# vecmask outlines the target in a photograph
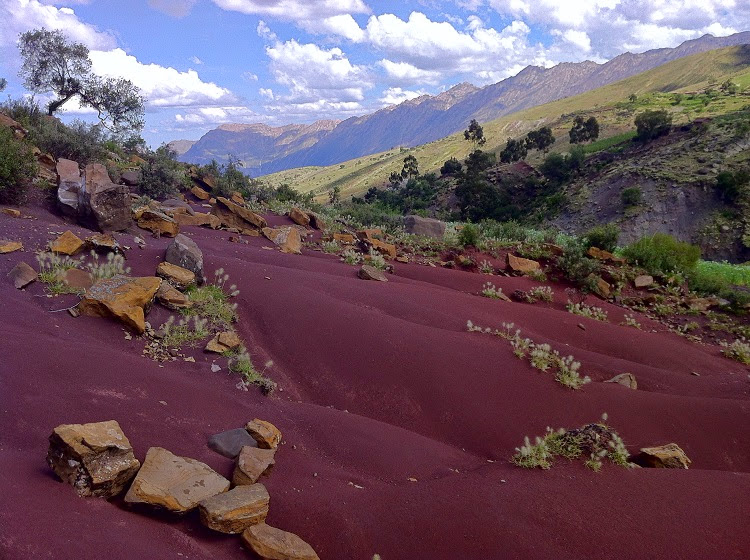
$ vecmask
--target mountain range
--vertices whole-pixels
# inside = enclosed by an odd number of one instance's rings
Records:
[[[361,116],[339,121],[332,120],[318,121],[308,125],[300,124],[273,127],[263,124],[226,124],[208,132],[180,156],[180,161],[203,164],[215,159],[221,163],[231,156],[243,162],[245,171],[255,176],[301,167],[330,165],[400,146],[410,147],[434,141],[463,129],[472,118],[485,122],[528,108],[589,91],[641,73],[682,57],[724,47],[750,43],[750,31],[724,37],[704,36],[672,48],[657,49],[638,54],[624,53],[603,64],[587,61],[576,63],[562,63],[550,68],[529,66],[516,75],[496,83],[480,88],[468,83],[461,83],[435,96],[426,95]]]

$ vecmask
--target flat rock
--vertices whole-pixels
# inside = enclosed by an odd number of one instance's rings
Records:
[[[306,213],[299,209],[295,207],[290,210],[288,214],[290,219],[297,224],[302,226],[306,226],[310,225],[310,217]]]
[[[264,449],[256,447],[257,443],[253,440],[253,446],[243,446],[237,458],[237,460],[234,471],[232,481],[237,486],[242,485],[255,484],[261,476],[268,476],[271,472],[275,463],[275,457],[276,449]]]
[[[257,418],[247,424],[245,428],[257,443],[259,448],[268,449],[275,449],[282,440],[282,434],[278,428],[268,421],[261,420]]]
[[[199,186],[195,185],[189,191],[197,198],[202,201],[208,201],[211,197],[209,193],[205,190]]]
[[[94,276],[88,271],[72,268],[60,272],[57,276],[58,280],[63,283],[67,287],[76,291],[83,292],[89,289],[94,283]]]
[[[639,455],[633,461],[643,467],[652,468],[665,468],[688,469],[691,461],[680,447],[675,443],[671,443],[661,446],[642,448]]]
[[[2,208],[0,211],[4,214],[5,214],[12,217],[17,218],[21,217],[21,213],[19,210],[11,208]]]
[[[148,451],[142,466],[125,497],[125,502],[132,504],[145,504],[165,509],[175,513],[185,513],[197,507],[200,502],[228,490],[230,482],[203,463],[196,460],[175,455],[163,448],[153,446]]]
[[[157,301],[166,308],[174,311],[178,311],[182,309],[186,309],[192,306],[192,303],[187,296],[166,282],[162,282],[155,296]]]
[[[20,242],[0,239],[0,254],[5,254],[17,251],[23,249],[23,244]]]
[[[359,269],[358,274],[359,278],[366,280],[371,280],[383,282],[387,282],[388,280],[386,277],[384,272],[370,265],[365,264]]]
[[[397,255],[397,250],[395,245],[374,238],[368,241],[372,248],[383,255],[394,259]]]
[[[383,231],[379,228],[370,228],[357,231],[357,237],[364,241],[371,241],[375,239],[379,239],[383,237]]]
[[[326,223],[324,219],[319,215],[313,212],[306,212],[310,220],[310,226],[315,229],[320,230],[326,230]]]
[[[238,335],[232,331],[227,331],[225,332],[217,333],[212,340],[208,342],[204,351],[222,354],[227,351],[234,349],[240,346],[242,342]]]
[[[294,534],[274,528],[264,523],[249,526],[242,534],[242,541],[247,547],[264,560],[320,560],[312,547],[298,536]]]
[[[353,234],[343,233],[334,233],[332,237],[335,242],[346,244],[351,244],[355,243],[356,239]]]
[[[272,228],[267,227],[262,229],[263,235],[268,239],[281,248],[282,253],[295,254],[301,254],[302,242],[300,234],[298,230],[292,227]]]
[[[71,256],[76,254],[84,248],[85,242],[69,230],[66,231],[56,239],[48,244],[51,252]]]
[[[112,278],[100,280],[93,285],[86,293],[78,308],[82,314],[86,315],[104,317],[113,317],[118,319],[141,335],[145,330],[145,310],[152,301],[162,282],[161,278],[151,277],[138,277],[134,278],[118,275]]]
[[[653,276],[649,275],[638,275],[634,280],[634,286],[639,289],[650,287],[654,284],[654,280]]]
[[[213,530],[224,533],[233,534],[241,533],[250,526],[264,522],[268,514],[270,497],[264,484],[251,484],[237,487],[227,492],[221,493],[200,502],[199,507],[200,518],[203,525]]]
[[[216,434],[210,437],[208,441],[208,447],[214,451],[228,458],[233,459],[237,458],[245,447],[252,448],[257,448],[257,443],[253,437],[243,428],[238,428]]]
[[[203,253],[195,242],[191,239],[183,234],[178,234],[167,248],[165,256],[165,261],[188,270],[194,273],[198,284],[203,284],[205,280],[203,268]]]
[[[25,262],[21,261],[7,274],[8,277],[17,289],[22,289],[24,288],[38,279],[37,272],[29,265]]]
[[[507,254],[508,266],[513,272],[527,273],[542,269],[540,263],[536,261],[516,256],[510,253]]]
[[[197,212],[192,215],[181,213],[176,214],[172,217],[179,225],[180,227],[193,226],[200,227],[202,226],[217,229],[221,226],[221,220],[212,214],[202,213],[197,213]]]
[[[80,496],[96,496],[109,498],[119,494],[136,474],[140,465],[134,454],[130,443],[117,422],[113,420],[99,423],[61,425],[55,428],[49,439],[50,444],[47,455],[47,462],[61,480],[72,485]]]
[[[166,237],[175,237],[179,232],[179,225],[174,219],[163,212],[151,209],[145,209],[137,220],[138,227],[145,229]]]
[[[442,239],[444,236],[446,228],[446,224],[439,220],[431,218],[426,218],[415,215],[409,215],[404,218],[404,225],[407,233],[427,237]]]
[[[114,236],[108,233],[98,233],[100,234],[95,234],[86,238],[86,243],[90,245],[96,252],[103,253],[108,253],[110,252],[123,254],[123,250],[121,246]]]
[[[157,276],[166,280],[173,286],[179,290],[183,290],[196,283],[196,277],[194,272],[180,266],[167,262],[161,262],[157,265],[156,276]]]
[[[243,232],[246,230],[261,229],[268,226],[267,221],[260,215],[223,197],[217,197],[216,202],[212,208],[212,214],[216,215],[221,221],[223,226],[228,228],[234,227]]]
[[[613,383],[620,384],[634,390],[638,389],[637,388],[637,383],[636,379],[634,375],[630,373],[623,373],[613,377],[613,378],[604,382],[609,383]]]

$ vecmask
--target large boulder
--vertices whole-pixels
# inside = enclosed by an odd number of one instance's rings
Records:
[[[227,492],[221,493],[200,502],[199,507],[200,519],[204,526],[219,532],[233,534],[241,533],[250,526],[264,522],[268,514],[270,497],[263,483],[250,485],[239,486]]]
[[[279,246],[282,252],[290,254],[301,254],[302,244],[302,240],[299,231],[293,227],[270,228],[266,227],[262,230],[264,236],[278,246]]]
[[[275,457],[276,449],[264,449],[253,446],[243,446],[238,456],[233,475],[232,481],[236,486],[244,485],[255,484],[261,476],[265,476],[269,475],[275,463]]]
[[[223,197],[217,197],[216,202],[212,207],[212,213],[220,219],[223,226],[229,228],[234,228],[243,233],[250,232],[255,232],[268,226],[267,221],[263,217],[248,209],[238,205],[231,201]]]
[[[446,228],[446,224],[440,220],[413,215],[405,216],[404,223],[407,233],[440,239],[444,236]]]
[[[156,277],[138,277],[134,278],[118,275],[111,278],[100,280],[88,290],[78,307],[81,313],[85,315],[116,318],[141,335],[145,330],[145,311],[152,301],[161,284],[162,280]]]
[[[516,256],[508,252],[507,258],[509,267],[512,271],[525,274],[539,270],[541,268],[540,264],[536,261]]]
[[[290,219],[297,224],[302,226],[306,226],[310,225],[310,215],[295,207],[290,210],[288,214]]]
[[[144,504],[181,514],[195,509],[202,501],[227,491],[230,486],[230,482],[207,465],[194,459],[177,456],[162,447],[152,447],[148,451],[142,466],[125,497],[125,502],[132,504]]]
[[[49,439],[50,444],[47,455],[47,462],[61,480],[72,485],[80,496],[96,496],[109,498],[119,494],[136,474],[140,465],[133,453],[132,447],[116,420],[96,423],[61,425],[55,428]]]
[[[66,215],[73,217],[78,217],[81,212],[83,204],[83,194],[85,190],[78,163],[74,161],[66,159],[58,159],[56,169],[58,177],[58,189],[57,194],[59,206]]]
[[[296,535],[270,526],[264,523],[249,526],[242,534],[242,542],[263,560],[319,560],[318,556],[310,545]]]
[[[85,183],[84,200],[87,207],[87,218],[100,232],[127,230],[132,224],[130,196],[128,187],[124,185],[117,185],[111,182],[106,167],[101,164],[88,164],[85,169]]]
[[[125,185],[130,186],[136,186],[140,184],[141,180],[141,172],[136,170],[126,170],[121,175],[121,180]]]
[[[194,273],[198,284],[203,284],[205,280],[203,265],[203,256],[202,252],[196,243],[191,239],[183,234],[178,234],[166,249],[165,261],[193,272]]]

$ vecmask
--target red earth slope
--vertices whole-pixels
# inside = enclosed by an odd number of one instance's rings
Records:
[[[272,497],[268,523],[301,535],[326,560],[370,560],[375,552],[385,560],[417,559],[750,558],[750,382],[746,368],[722,357],[716,348],[696,345],[670,333],[652,333],[621,326],[622,310],[604,303],[611,321],[603,324],[566,313],[562,288],[553,304],[531,305],[478,298],[487,276],[399,263],[387,284],[358,280],[355,269],[328,255],[305,250],[303,256],[283,255],[259,237],[242,244],[228,242],[229,233],[185,228],[205,253],[207,277],[221,266],[240,289],[238,329],[258,366],[273,359],[267,373],[282,388],[270,397],[238,390],[227,370],[211,373],[211,359],[195,349],[196,361],[158,364],[141,356],[143,341],[126,339],[120,326],[107,320],[51,312],[71,305],[71,298],[47,298],[40,283],[18,292],[4,276],[21,259],[35,266],[33,251],[64,229],[87,234],[39,208],[30,209],[35,219],[13,219],[0,213],[0,238],[22,239],[27,251],[0,256],[0,496],[0,557],[11,559],[245,558],[238,539],[209,532],[192,517],[177,519],[132,512],[116,500],[82,499],[55,478],[44,463],[48,436],[55,425],[118,419],[141,461],[150,445],[201,460],[228,477],[233,463],[206,448],[207,437],[257,417],[274,422],[285,434],[273,474],[265,482]],[[542,435],[546,427],[576,427],[599,419],[604,411],[634,453],[641,446],[677,442],[694,462],[690,471],[623,469],[607,464],[598,475],[580,464],[559,460],[550,471],[526,471],[508,462],[525,435]],[[484,327],[512,321],[523,334],[576,357],[594,381],[579,391],[568,390],[513,356],[507,341],[465,330],[468,319]],[[147,238],[147,249],[137,250],[131,236],[121,235],[133,275],[152,275],[169,241]],[[600,382],[626,370],[638,377],[639,391]],[[526,279],[496,277],[491,280],[507,293],[534,284]],[[170,315],[155,305],[148,319],[157,327]]]

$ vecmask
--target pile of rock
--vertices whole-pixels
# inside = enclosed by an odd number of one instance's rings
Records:
[[[50,437],[47,462],[56,474],[82,497],[95,496],[109,498],[119,495],[130,484],[123,501],[133,506],[157,509],[181,515],[198,509],[201,524],[215,531],[228,534],[241,534],[243,543],[261,558],[287,560],[318,560],[318,556],[309,544],[296,535],[267,525],[265,521],[269,511],[270,497],[266,487],[257,481],[262,476],[268,476],[275,462],[275,454],[282,437],[281,433],[271,422],[255,419],[248,423],[244,431],[245,440],[236,459],[232,482],[204,463],[191,458],[178,456],[161,447],[149,448],[142,466],[134,454],[131,444],[116,421],[57,426]],[[238,440],[235,433],[231,439],[235,444]]]

